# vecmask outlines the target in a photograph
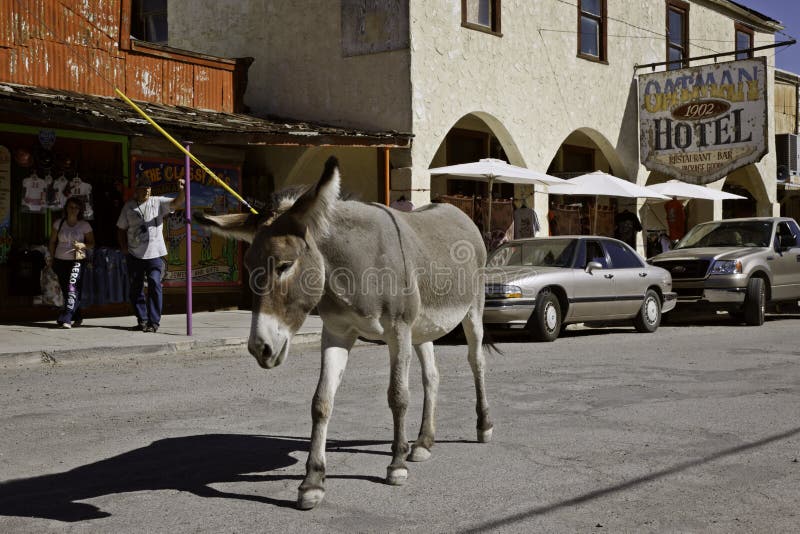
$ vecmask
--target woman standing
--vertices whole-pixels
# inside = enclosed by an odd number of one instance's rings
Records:
[[[72,197],[66,200],[64,208],[65,217],[54,223],[49,245],[50,256],[53,260],[53,268],[58,277],[64,299],[64,306],[56,322],[63,328],[69,328],[80,325],[82,321],[80,309],[80,302],[86,251],[94,247],[94,237],[92,229],[89,223],[83,219],[84,209],[84,203],[80,198]]]

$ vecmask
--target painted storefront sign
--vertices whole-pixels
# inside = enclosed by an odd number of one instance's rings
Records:
[[[0,146],[0,264],[7,263],[12,242],[11,229],[11,152],[4,146]]]
[[[229,286],[241,284],[241,249],[238,241],[213,235],[204,228],[193,227],[191,232],[192,248],[192,284],[203,286]],[[193,212],[199,211],[210,214],[238,213],[238,201],[200,168],[193,166],[191,170],[191,207]],[[185,216],[182,210],[168,216],[164,221],[164,236],[167,247],[167,270],[162,284],[166,287],[186,286],[186,245]],[[185,177],[184,161],[133,158],[134,187],[136,178],[147,177],[152,181],[152,195],[175,197],[178,191],[177,180]],[[241,175],[239,167],[207,165],[214,173],[236,191],[241,190]]]
[[[767,152],[767,91],[766,58],[762,57],[641,75],[638,80],[640,141],[640,161],[647,168],[687,182],[703,185],[720,179],[742,166],[759,161]]]

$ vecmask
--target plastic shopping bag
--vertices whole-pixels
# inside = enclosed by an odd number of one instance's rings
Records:
[[[47,266],[42,269],[40,277],[40,282],[42,293],[42,304],[57,307],[62,307],[64,303],[62,291],[56,274],[51,267]]]

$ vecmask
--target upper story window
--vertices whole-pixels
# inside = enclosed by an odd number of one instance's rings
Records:
[[[689,51],[688,47],[689,37],[689,4],[678,0],[667,0],[667,61],[680,60],[686,60],[689,56]],[[667,70],[673,70],[688,67],[688,61],[667,64]]]
[[[501,35],[500,22],[501,4],[501,0],[462,0],[462,26],[498,35]]]
[[[606,0],[578,0],[578,56],[586,59],[598,61],[606,61]]]
[[[753,48],[754,36],[753,30],[743,25],[737,23],[735,26],[735,50],[745,50]],[[753,51],[736,53],[736,60],[753,58]]]
[[[153,43],[161,43],[166,44],[168,40],[167,5],[167,0],[132,0],[131,28],[131,36],[137,39]]]

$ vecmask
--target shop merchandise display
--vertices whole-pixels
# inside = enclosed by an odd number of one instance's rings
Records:
[[[66,186],[68,182],[67,178],[62,174],[57,178],[53,179],[49,174],[44,178],[46,187],[45,196],[46,208],[53,210],[62,210],[67,198]]]
[[[536,212],[523,203],[523,205],[515,210],[513,215],[514,221],[514,239],[534,237],[540,230],[540,224]]]
[[[92,206],[92,185],[82,180],[80,176],[76,174],[69,182],[67,186],[69,192],[67,197],[79,197],[85,204],[84,217],[87,220],[94,220],[94,212]]]
[[[42,295],[42,304],[59,308],[63,306],[63,296],[57,275],[50,266],[46,266],[41,270],[40,283]]]
[[[46,206],[45,199],[46,181],[42,178],[34,171],[22,181],[23,192],[22,199],[22,211],[32,213],[42,213]]]
[[[91,260],[86,262],[86,266],[82,300],[87,305],[100,305],[123,302],[127,301],[128,274],[125,256],[120,250],[107,247],[99,247],[94,250]]]

